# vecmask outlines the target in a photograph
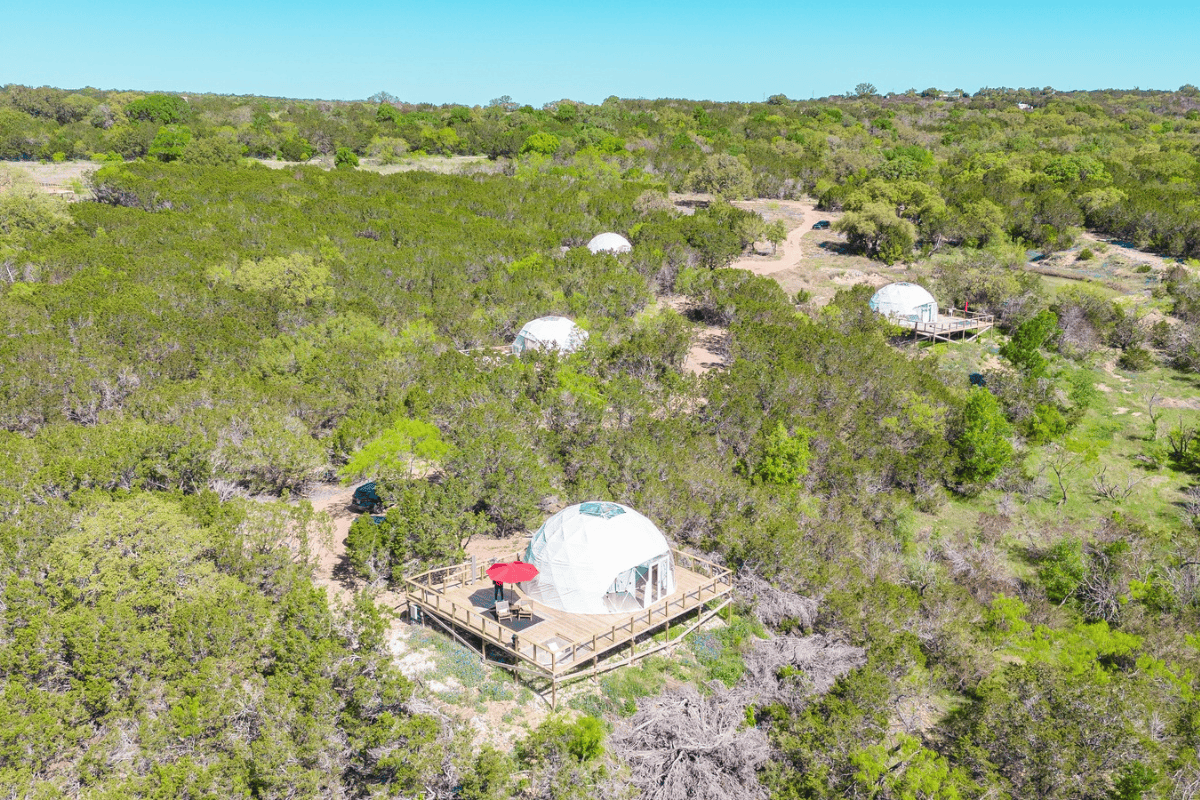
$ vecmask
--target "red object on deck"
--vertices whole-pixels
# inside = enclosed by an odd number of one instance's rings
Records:
[[[507,584],[517,583],[529,580],[538,575],[539,571],[533,564],[520,561],[512,562],[499,562],[488,567],[486,571],[488,576],[494,581]]]
[[[969,301],[965,301],[964,308],[964,312],[969,312]]]

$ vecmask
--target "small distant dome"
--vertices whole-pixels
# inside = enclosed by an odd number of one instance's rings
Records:
[[[548,350],[553,349],[565,355],[580,349],[588,338],[588,333],[567,317],[555,316],[547,316],[535,319],[525,324],[518,333],[512,345],[512,353],[517,356],[528,350]]]
[[[880,288],[869,301],[870,308],[875,312],[897,321],[916,322],[936,322],[938,318],[938,307],[935,299],[930,292],[917,284],[906,282],[895,282]]]
[[[630,252],[632,247],[629,241],[624,237],[619,234],[612,232],[605,232],[594,237],[588,242],[587,246],[592,253],[621,253]]]
[[[535,601],[570,613],[585,614],[630,613],[649,606],[674,592],[676,587],[670,545],[654,523],[628,506],[610,502],[587,502],[566,508],[550,517],[534,535],[523,560],[538,567],[539,575],[523,584],[523,592]]]

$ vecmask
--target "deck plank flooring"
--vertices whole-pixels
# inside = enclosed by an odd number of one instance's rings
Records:
[[[406,599],[440,620],[498,647],[553,680],[594,662],[595,657],[626,647],[640,636],[669,622],[694,612],[712,601],[726,599],[732,590],[732,574],[726,569],[686,554],[677,554],[674,566],[676,590],[640,612],[596,615],[570,614],[523,597],[518,587],[514,593],[531,604],[534,615],[543,621],[517,632],[519,650],[512,650],[513,631],[497,621],[491,608],[491,581],[485,575],[486,566],[465,564],[433,571],[406,580]],[[681,560],[712,574],[704,574],[681,566]],[[505,598],[512,597],[513,591],[506,589]]]
[[[994,315],[974,312],[961,312],[951,309],[940,312],[937,322],[921,321],[913,323],[913,338],[945,342],[955,341],[956,335],[960,340],[971,341],[994,326]]]

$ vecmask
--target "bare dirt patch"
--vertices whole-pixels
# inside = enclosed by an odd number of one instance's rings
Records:
[[[683,364],[684,371],[698,376],[712,369],[725,366],[725,358],[724,354],[729,332],[724,328],[713,326],[705,326],[699,330]],[[658,308],[671,308],[687,317],[690,308],[689,301],[685,296],[676,295],[658,298]]]
[[[1195,398],[1180,398],[1169,397],[1161,398],[1157,403],[1158,406],[1168,409],[1177,409],[1200,410],[1200,401]]]
[[[76,160],[75,161],[49,162],[24,161],[18,162],[0,162],[11,171],[29,176],[42,191],[69,200],[87,199],[91,192],[87,189],[88,178],[100,165],[90,161]]]
[[[363,171],[374,172],[385,175],[410,171],[423,171],[444,174],[457,174],[465,172],[498,171],[503,167],[497,162],[491,161],[485,156],[413,156],[390,164],[380,164],[377,160],[366,158],[361,161],[358,170]],[[253,159],[258,163],[273,169],[282,169],[299,166],[315,166],[327,170],[334,169],[334,157],[330,156],[318,156],[304,162],[288,161],[272,159]]]

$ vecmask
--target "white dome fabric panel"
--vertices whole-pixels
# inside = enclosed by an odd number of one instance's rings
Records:
[[[593,253],[621,253],[630,252],[632,248],[631,243],[624,237],[619,234],[612,232],[606,232],[597,235],[590,240],[587,245],[588,249]]]
[[[664,597],[676,590],[669,544],[657,527],[645,517],[627,506],[615,503],[585,503],[568,507],[549,518],[535,534],[527,548],[524,560],[537,566],[540,575],[522,585],[523,592],[535,601],[570,613],[587,614],[627,613],[650,604],[652,598]],[[651,563],[658,566],[659,583],[652,591],[648,586]],[[641,601],[635,600],[634,589],[639,574],[645,590]],[[609,593],[614,587],[628,593]]]
[[[516,336],[512,345],[512,354],[519,355],[527,349],[540,350],[556,349],[563,354],[569,354],[581,348],[588,338],[588,333],[568,318],[557,316],[539,317],[525,324]]]
[[[895,282],[878,289],[868,304],[873,311],[896,320],[912,322],[936,322],[938,318],[938,307],[935,298],[925,289],[917,284],[906,282]]]

